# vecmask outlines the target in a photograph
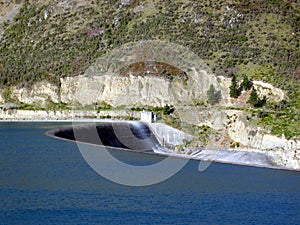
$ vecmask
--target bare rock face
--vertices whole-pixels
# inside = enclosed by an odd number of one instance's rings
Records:
[[[208,126],[216,130],[220,131],[226,129],[227,115],[226,110],[224,110],[202,109],[196,106],[192,106],[190,107],[186,107],[178,109],[177,110],[179,116],[181,121],[190,124],[192,124],[200,126]]]
[[[202,70],[198,72],[194,70],[188,73],[188,79],[169,79],[158,76],[135,76],[131,75],[127,76],[105,75],[66,77],[61,79],[61,86],[59,87],[54,84],[44,81],[36,83],[30,88],[24,88],[16,87],[12,88],[12,92],[11,97],[20,102],[31,104],[36,103],[44,105],[46,101],[72,103],[77,102],[83,105],[87,105],[98,102],[105,102],[115,107],[124,105],[131,106],[162,106],[166,105],[183,106],[193,106],[200,101],[206,101],[207,97],[207,91],[212,84],[217,90],[221,90],[222,96],[222,100],[220,104],[224,106],[232,106],[232,100],[229,95],[230,79],[223,77],[217,77]],[[276,88],[269,84],[258,81],[254,81],[254,85],[260,95],[265,96],[270,100],[276,102],[283,100],[285,95],[281,89]],[[0,102],[4,102],[4,98],[0,96]],[[241,100],[243,105],[247,104],[245,100]]]
[[[279,102],[283,100],[285,96],[285,94],[281,89],[277,88],[272,85],[271,84],[260,81],[253,81],[253,84],[256,89],[258,93],[261,97],[266,96],[267,100],[275,102]]]
[[[81,76],[77,76],[75,77],[69,77],[61,78],[60,80],[61,84],[60,91],[60,97],[61,101],[67,103],[74,102],[75,100],[74,94],[79,84],[79,80],[83,79],[83,77]]]
[[[293,169],[300,170],[300,150],[292,150],[284,151],[281,149],[282,150],[278,150],[268,151],[267,154],[273,161],[279,165],[283,165],[288,168]]]
[[[212,83],[218,90],[218,84],[216,78],[212,75],[208,74],[204,71],[197,72],[193,71],[189,75],[189,80],[183,80],[178,79],[170,80],[156,76],[147,76],[143,77],[139,76],[114,76],[108,75],[88,77],[82,76],[71,78],[70,77],[61,79],[61,100],[66,103],[73,102],[79,102],[84,105],[87,105],[96,102],[105,102],[113,106],[119,106],[123,105],[136,106],[146,105],[151,106],[163,106],[167,104],[172,105],[187,105],[194,104],[194,99],[206,99],[206,93]]]
[[[61,79],[61,101],[67,103],[74,102],[78,102],[84,105],[91,104],[97,102],[105,102],[113,106],[127,105],[134,106],[144,105],[155,106],[162,106],[167,104],[172,105],[195,105],[195,101],[206,100],[207,96],[206,93],[212,83],[217,90],[221,90],[222,94],[222,98],[221,105],[228,106],[232,106],[232,100],[229,95],[229,87],[231,83],[230,79],[221,76],[217,77],[204,71],[191,71],[188,75],[188,80],[181,80],[177,79],[171,80],[156,76],[115,76],[111,75],[67,77]],[[254,85],[260,95],[265,96],[271,101],[278,102],[284,99],[285,93],[280,89],[276,88],[269,84],[258,81],[254,81]],[[241,100],[242,104],[246,104],[246,100]]]
[[[230,138],[236,142],[238,142],[245,146],[249,146],[248,147],[260,149],[262,146],[263,133],[265,132],[258,127],[254,127],[248,126],[242,121],[241,117],[243,117],[243,112],[236,111],[234,110],[230,110],[232,111],[227,111],[228,118],[226,124],[227,122],[228,128],[228,134]]]
[[[226,111],[229,116],[231,122],[227,121],[228,127],[228,133],[230,138],[235,141],[240,143],[245,146],[252,148],[264,150],[268,150],[281,149],[287,151],[298,149],[300,149],[300,142],[297,140],[287,140],[284,136],[280,137],[275,136],[270,134],[265,130],[261,128],[257,127],[247,126],[240,117],[244,117],[243,116],[242,112],[232,111]]]
[[[90,77],[85,77],[81,76],[73,79],[68,78],[61,80],[61,100],[64,102],[79,102],[84,105],[91,104],[95,102],[105,102],[113,106],[128,105],[145,105],[158,106],[166,104],[175,104],[175,99],[172,93],[171,83],[161,78],[147,77],[132,77],[134,76],[126,77],[114,76],[104,75],[106,76]]]
[[[46,81],[42,81],[33,85],[30,89],[26,88],[16,88],[18,87],[13,88],[12,92],[11,97],[21,102],[28,104],[38,104],[45,105],[47,101],[51,100],[53,102],[57,103],[60,101],[59,92],[59,88],[54,84],[50,83]]]
[[[229,88],[231,84],[231,79],[227,77],[222,76],[218,76],[217,78],[221,88],[222,94],[223,99],[227,99],[230,98]]]

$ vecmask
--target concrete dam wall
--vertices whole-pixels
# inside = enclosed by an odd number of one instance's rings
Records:
[[[268,155],[257,152],[239,151],[230,151],[223,149],[199,149],[189,155],[181,154],[164,146],[173,146],[177,144],[181,144],[183,139],[188,139],[193,137],[191,136],[164,124],[149,124],[139,121],[130,121],[126,122],[107,122],[89,125],[77,125],[70,127],[47,131],[47,135],[58,138],[90,144],[125,150],[169,156],[182,157],[186,157],[197,160],[209,162],[216,162],[259,167],[263,167],[277,169],[290,169],[281,165],[277,165]],[[94,161],[94,158],[89,158],[90,161]]]
[[[75,141],[117,148],[121,148],[131,150],[142,152],[153,152],[153,148],[161,146],[159,142],[147,124],[143,122],[106,122],[101,124],[89,125],[82,125],[48,131],[47,135],[59,138]]]

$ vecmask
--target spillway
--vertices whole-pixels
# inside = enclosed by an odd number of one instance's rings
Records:
[[[131,151],[169,156],[175,157],[186,158],[203,161],[225,163],[259,167],[263,167],[281,169],[290,169],[280,165],[278,165],[274,162],[265,154],[255,152],[241,151],[229,151],[225,149],[201,149],[189,155],[181,154],[171,149],[166,148],[165,145],[171,144],[172,145],[180,144],[182,140],[190,138],[191,136],[164,124],[151,124],[150,127],[147,123],[139,121],[129,121],[125,122],[103,122],[98,124],[88,125],[76,125],[71,127],[52,130],[46,132],[47,135],[66,140],[101,146],[111,149],[117,149]],[[164,142],[164,146],[160,144]]]
[[[82,125],[65,128],[57,129],[48,131],[47,135],[63,139],[80,142],[86,143],[106,146],[115,148],[119,148],[136,151],[143,152],[153,152],[153,149],[161,145],[147,124],[143,122],[104,122],[104,123],[93,125]]]

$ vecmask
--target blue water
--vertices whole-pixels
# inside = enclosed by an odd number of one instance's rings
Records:
[[[198,172],[199,161],[191,161],[177,174],[165,182],[147,187],[131,187],[118,185],[103,178],[91,169],[85,161],[74,143],[51,138],[43,134],[46,130],[68,124],[56,123],[0,123],[0,224],[300,224],[300,172],[294,172],[214,163],[204,172]],[[115,151],[114,153],[118,158],[133,164],[145,164],[154,163],[162,159],[157,156],[152,156],[136,153]]]

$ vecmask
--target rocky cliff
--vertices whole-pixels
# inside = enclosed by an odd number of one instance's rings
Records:
[[[36,83],[29,88],[23,87],[16,87],[10,88],[11,94],[11,98],[16,100],[21,103],[32,104],[38,104],[42,106],[46,105],[47,101],[51,101],[57,103],[60,101],[59,88],[58,86],[46,81],[42,81]]]
[[[61,79],[61,100],[68,103],[77,101],[83,104],[90,104],[94,102],[105,102],[115,107],[123,105],[134,106],[163,106],[167,104],[172,105],[191,105],[195,99],[206,99],[206,92],[211,84],[215,85],[217,87],[219,86],[215,77],[211,74],[208,75],[205,71],[201,71],[202,75],[191,71],[188,81],[178,80],[172,81],[165,79],[162,77],[143,77],[129,76],[127,77],[106,75],[102,76],[87,77],[79,76],[73,79],[71,78]],[[195,77],[205,77],[205,79],[197,78]]]
[[[246,106],[245,102],[239,102],[229,97],[229,93],[230,79],[221,76],[217,77],[204,71],[200,71],[200,74],[193,71],[189,73],[189,77],[188,81],[180,80],[171,81],[160,77],[151,76],[147,77],[135,76],[113,76],[109,75],[95,76],[90,77],[82,76],[61,78],[61,86],[59,87],[52,83],[45,81],[35,83],[31,88],[17,86],[8,88],[10,96],[6,96],[7,100],[5,100],[4,91],[0,94],[0,103],[4,103],[10,100],[14,100],[21,103],[45,105],[49,100],[56,103],[61,102],[70,104],[76,102],[83,105],[87,105],[98,102],[105,102],[115,107],[124,105],[131,106],[163,106],[167,104],[177,106],[188,106],[195,105],[200,101],[206,101],[207,97],[207,91],[212,84],[221,91],[222,97],[220,105],[225,106],[242,105]],[[280,89],[275,87],[270,84],[259,81],[253,81],[254,85],[260,96],[266,96],[269,101],[276,102],[282,101],[286,94]]]

